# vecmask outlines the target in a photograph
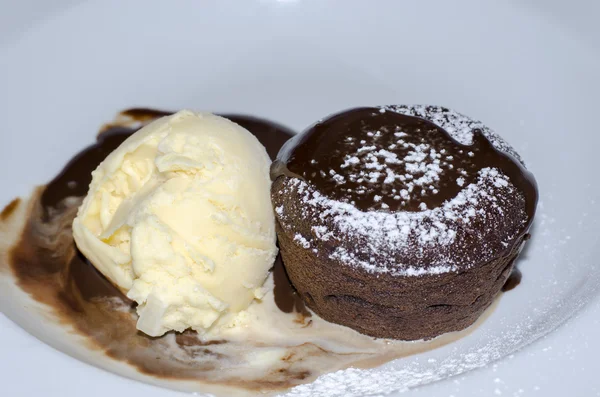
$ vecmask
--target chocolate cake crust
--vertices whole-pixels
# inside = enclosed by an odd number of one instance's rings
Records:
[[[497,295],[510,274],[534,215],[537,199],[537,189],[534,178],[525,168],[520,158],[508,144],[481,123],[445,108],[435,107],[388,106],[377,108],[358,108],[336,114],[314,125],[285,145],[272,167],[272,199],[276,214],[279,241],[284,264],[292,282],[308,306],[326,320],[345,325],[372,336],[408,340],[432,338],[442,333],[463,329],[473,323]]]

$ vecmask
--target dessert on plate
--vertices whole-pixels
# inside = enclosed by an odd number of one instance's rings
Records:
[[[290,130],[261,118],[182,111],[175,113],[145,109],[127,109],[100,131],[97,142],[74,157],[54,180],[36,190],[27,203],[13,202],[2,213],[2,234],[20,236],[15,246],[1,250],[19,287],[51,310],[51,316],[110,357],[127,363],[144,376],[182,382],[169,385],[187,391],[203,391],[223,395],[272,393],[310,381],[324,373],[350,367],[367,368],[449,343],[471,332],[471,326],[491,304],[508,278],[531,225],[537,197],[535,182],[513,149],[484,125],[445,108],[391,106],[347,110],[320,121],[295,138]]]
[[[272,166],[272,198],[277,220],[277,232],[283,260],[290,279],[307,306],[322,318],[375,337],[408,340],[429,339],[445,333],[463,329],[474,323],[502,289],[527,238],[537,202],[537,185],[517,153],[501,138],[482,123],[446,108],[433,106],[385,106],[374,108],[355,108],[332,115],[318,122],[286,143]]]

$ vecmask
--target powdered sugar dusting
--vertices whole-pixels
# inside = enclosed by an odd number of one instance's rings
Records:
[[[300,234],[298,232],[294,237],[294,241],[298,242],[306,249],[310,248],[310,242]]]
[[[481,130],[483,134],[496,148],[505,152],[511,155],[522,162],[521,158],[511,146],[501,137],[481,122],[470,118],[453,110],[444,107],[424,105],[389,105],[380,107],[388,111],[392,111],[406,115],[418,117],[428,120],[439,126],[448,132],[452,138],[464,145],[468,145],[472,144],[473,138],[473,130],[477,129]]]
[[[365,146],[350,146],[356,149],[345,156],[340,168],[351,172],[347,178],[351,182],[364,185],[355,191],[360,195],[366,194],[376,187],[371,185],[382,183],[386,186],[400,181],[403,185],[402,189],[386,189],[382,190],[396,200],[400,200],[404,206],[411,200],[411,193],[418,188],[421,197],[430,192],[434,195],[438,193],[437,184],[444,169],[451,169],[453,165],[429,143],[414,143],[403,139],[407,134],[398,126],[394,133],[395,141],[385,149],[373,145]],[[346,179],[331,168],[329,172],[333,179],[341,185],[346,183]],[[406,153],[401,158],[391,150],[401,147],[407,149]],[[376,203],[381,202],[383,197],[379,195],[375,195],[372,200]],[[367,134],[376,138],[381,131]],[[382,208],[386,208],[387,204],[382,204]]]
[[[491,234],[500,227],[504,212],[505,198],[516,193],[508,177],[494,168],[484,168],[478,172],[477,182],[468,185],[453,198],[439,207],[418,212],[361,211],[351,204],[331,199],[317,191],[304,181],[295,178],[286,180],[281,194],[297,196],[302,205],[286,208],[278,212],[280,224],[289,230],[294,221],[289,217],[298,217],[312,220],[313,224],[309,237],[296,232],[294,239],[304,247],[316,247],[327,254],[329,258],[346,265],[362,268],[368,272],[407,276],[418,276],[426,274],[438,274],[450,272],[473,263],[473,255],[478,255],[479,260],[491,260],[496,253],[489,245],[483,244],[485,248],[479,252],[460,252],[467,248],[461,238],[469,235],[472,224],[486,222],[488,226],[481,235]],[[356,242],[350,250],[347,245],[322,244],[341,237]],[[503,239],[513,238],[519,231],[521,224],[511,226],[497,244],[501,244]],[[403,252],[417,253],[422,260],[415,262],[401,261]]]
[[[385,106],[374,110],[361,108],[360,117],[339,130],[338,143],[329,142],[331,148],[324,148],[310,161],[311,152],[306,152],[299,174],[301,178],[286,178],[273,196],[279,223],[297,243],[345,266],[350,266],[373,273],[406,276],[432,275],[465,270],[474,264],[490,261],[510,248],[510,244],[522,231],[528,219],[525,209],[525,198],[504,173],[493,164],[479,142],[475,144],[474,130],[479,130],[495,148],[518,157],[510,146],[483,124],[449,109],[433,106]],[[393,118],[386,112],[393,112],[418,118]],[[308,218],[311,230],[295,230],[305,224]]]

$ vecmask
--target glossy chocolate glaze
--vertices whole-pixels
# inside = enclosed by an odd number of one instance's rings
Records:
[[[274,290],[275,302],[280,310],[286,313],[296,312],[303,318],[311,316],[302,299],[293,287],[290,281],[284,266],[280,255],[278,255],[273,266]]]
[[[453,198],[466,186],[477,179],[477,171],[490,166],[502,170],[525,197],[528,219],[533,219],[537,201],[537,185],[531,173],[524,168],[520,162],[508,154],[496,149],[478,129],[473,131],[473,141],[471,145],[462,145],[455,140],[442,128],[427,120],[390,111],[381,112],[379,108],[355,108],[335,114],[315,124],[285,144],[272,167],[272,180],[282,175],[295,176],[307,181],[320,192],[335,200],[354,204],[359,210],[420,211],[421,202],[432,209]],[[428,189],[418,188],[409,193],[412,200],[394,199],[401,190],[410,190],[408,183],[421,176],[423,172],[416,172],[406,180],[396,178],[392,183],[383,183],[385,176],[384,172],[373,182],[351,176],[363,164],[345,164],[348,153],[371,144],[379,148],[385,148],[399,159],[405,159],[411,149],[408,145],[428,144],[444,156],[436,166],[440,167],[439,179],[429,184]],[[401,161],[386,163],[386,168],[398,175],[406,175],[405,162]],[[345,177],[345,182],[339,185],[331,175],[331,169]],[[395,145],[400,136],[406,144]],[[457,178],[464,178],[464,184],[457,184]],[[376,195],[382,198],[375,200]]]
[[[519,269],[515,268],[514,268],[512,272],[502,288],[502,291],[505,292],[509,291],[515,288],[521,283],[522,277],[522,273]]]

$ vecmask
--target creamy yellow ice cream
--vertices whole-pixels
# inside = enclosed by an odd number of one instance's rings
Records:
[[[96,268],[138,304],[138,329],[151,336],[159,336],[170,330],[182,331],[191,328],[203,333],[217,322],[245,309],[264,293],[262,287],[277,253],[273,214],[270,199],[269,158],[264,148],[252,134],[237,124],[216,115],[183,111],[157,120],[139,130],[107,157],[92,174],[93,178],[86,196],[73,223],[73,233],[77,246]]]

